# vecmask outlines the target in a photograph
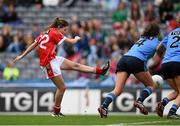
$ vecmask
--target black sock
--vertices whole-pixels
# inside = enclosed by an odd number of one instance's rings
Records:
[[[106,97],[102,105],[104,108],[108,108],[109,104],[117,97],[112,93],[109,93]]]
[[[178,106],[175,104],[173,104],[170,110],[168,115],[172,115],[176,114],[177,109],[178,111]]]
[[[169,100],[166,96],[164,99],[163,97],[162,104],[164,106],[166,106],[169,102]]]
[[[148,87],[144,89],[143,89],[141,93],[139,98],[136,100],[142,102],[150,95],[151,95],[152,91],[152,89]]]

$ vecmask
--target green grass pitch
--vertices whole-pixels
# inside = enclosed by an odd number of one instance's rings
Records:
[[[50,126],[55,125],[115,125],[119,126],[146,125],[180,125],[180,120],[175,120],[163,118],[161,118],[157,116],[151,116],[153,115],[147,116],[129,115],[111,115],[107,118],[100,118],[99,116],[95,115],[68,115],[65,117],[53,117],[45,115],[44,116],[40,115],[37,116],[33,115],[0,115],[0,125],[52,125]]]

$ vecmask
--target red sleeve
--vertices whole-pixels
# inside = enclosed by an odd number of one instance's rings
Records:
[[[53,37],[55,44],[59,45],[64,41],[66,37],[62,34],[57,32],[58,31],[55,32],[54,30],[52,36]]]
[[[37,44],[39,44],[41,37],[41,35],[39,35],[34,41],[39,43]]]

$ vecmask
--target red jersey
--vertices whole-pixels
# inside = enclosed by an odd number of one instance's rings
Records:
[[[56,53],[55,50],[58,44],[59,46],[65,39],[64,35],[59,32],[56,28],[50,28],[47,33],[42,34],[38,36],[38,37],[34,40],[38,42],[39,48],[40,66],[45,66],[50,63],[50,61],[56,57]]]

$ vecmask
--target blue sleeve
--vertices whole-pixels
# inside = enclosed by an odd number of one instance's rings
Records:
[[[167,35],[162,41],[163,46],[166,48],[167,47],[168,37]]]

